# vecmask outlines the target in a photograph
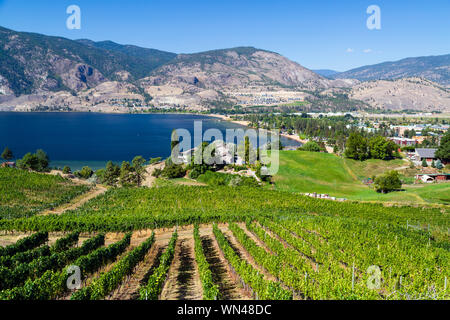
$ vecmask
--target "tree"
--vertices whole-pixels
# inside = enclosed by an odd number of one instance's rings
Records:
[[[389,171],[375,179],[374,184],[376,191],[382,193],[386,193],[400,189],[402,185],[402,183],[400,179],[398,171],[394,170],[390,171]]]
[[[113,161],[109,161],[106,166],[106,169],[104,173],[103,182],[104,183],[111,186],[114,186],[117,182],[120,175],[120,168],[116,165],[111,162]]]
[[[434,160],[432,160],[431,166],[432,168],[436,168],[436,165]]]
[[[443,169],[443,165],[441,161],[439,159],[437,160],[435,165],[438,170],[442,170]]]
[[[136,156],[132,161],[133,168],[134,174],[134,180],[137,185],[137,186],[141,186],[141,184],[145,177],[146,170],[144,166],[144,165],[147,161],[141,156]]]
[[[444,135],[441,139],[440,145],[436,151],[435,156],[442,161],[450,162],[450,128]]]
[[[13,153],[12,152],[9,148],[10,147],[5,147],[5,148],[2,154],[1,155],[1,156],[5,161],[9,161],[13,159],[14,157]]]
[[[134,184],[134,182],[132,174],[132,168],[129,162],[123,161],[120,170],[120,174],[119,181],[120,179],[120,184],[125,187],[130,186]]]
[[[67,166],[64,166],[63,171],[62,169],[63,174],[70,174],[71,172],[71,168]]]
[[[30,170],[37,171],[39,167],[39,160],[36,155],[37,154],[35,154],[29,153],[25,154],[23,158],[17,161],[17,167],[23,170]]]
[[[367,139],[362,136],[361,134],[354,132],[353,133],[352,132],[347,140],[347,142],[345,151],[345,155],[348,159],[349,158],[362,161],[363,160],[367,159],[368,155],[368,148]]]
[[[97,178],[100,183],[104,183],[104,179],[105,169],[101,168],[103,169],[97,169],[99,170],[95,171],[95,174]]]
[[[370,157],[374,159],[378,159],[385,160],[389,159],[393,157],[393,153],[396,149],[397,148],[394,142],[385,138],[381,136],[377,136],[372,138],[369,141],[369,147]]]
[[[428,167],[428,165],[426,160],[425,157],[422,161],[422,167]]]
[[[50,160],[47,154],[44,150],[40,149],[39,148],[36,152],[36,156],[38,160],[38,167],[37,171],[46,171],[48,168]]]
[[[93,171],[90,167],[86,166],[85,166],[78,172],[78,176],[83,179],[88,179],[92,176],[94,172]]]

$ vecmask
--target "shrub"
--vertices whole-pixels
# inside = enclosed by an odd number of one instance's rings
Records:
[[[172,179],[184,177],[186,174],[186,170],[183,165],[178,165],[171,163],[173,164],[168,165],[162,170],[161,175],[162,176],[169,179]]]
[[[86,166],[81,169],[81,170],[77,172],[76,176],[83,179],[88,179],[92,176],[94,172],[93,171],[90,167]]]
[[[322,150],[318,143],[317,143],[313,141],[310,141],[301,147],[297,149],[303,151],[315,152],[319,152],[322,151]]]
[[[400,179],[398,171],[392,170],[393,171],[389,171],[382,175],[376,178],[375,181],[374,185],[377,192],[386,193],[400,189],[402,185],[402,183]]]

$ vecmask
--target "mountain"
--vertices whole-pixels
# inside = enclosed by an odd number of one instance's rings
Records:
[[[378,64],[361,67],[344,72],[332,75],[331,77],[335,79],[344,78],[350,78],[357,79],[361,81],[380,80],[391,80],[403,78],[416,77],[424,78],[445,86],[450,86],[450,54],[445,55],[408,58],[393,62],[386,62]]]
[[[35,110],[61,110],[125,112],[138,111],[154,108],[180,108],[200,111],[217,110],[238,105],[243,107],[262,106],[268,107],[279,106],[297,110],[332,111],[344,111],[374,108],[447,110],[450,105],[448,101],[448,91],[434,82],[422,80],[380,81],[362,83],[357,79],[343,78],[343,73],[332,75],[338,79],[324,77],[277,53],[251,47],[241,47],[188,54],[179,54],[129,45],[123,45],[110,41],[95,42],[87,39],[75,40],[24,32],[18,32],[0,27],[0,110],[30,111]],[[448,63],[443,56],[414,63],[407,59],[402,61],[403,69],[386,67],[378,77],[399,77],[411,71],[413,66],[423,75],[432,76],[442,82],[448,74]],[[368,77],[371,71],[361,71],[357,74]]]
[[[429,112],[433,111],[450,112],[450,89],[441,86],[428,80],[420,78],[406,78],[394,80],[378,80],[360,83],[352,88],[350,98],[363,101],[370,105],[375,109],[393,110],[397,111],[410,110]]]
[[[173,60],[155,70],[150,77],[144,80],[159,84],[194,85],[200,88],[219,89],[236,87],[240,88],[254,86],[299,87],[310,89],[325,88],[329,87],[332,82],[324,78],[294,62],[276,53],[251,47],[240,47],[236,48],[216,50],[192,54],[180,54]]]
[[[97,48],[122,53],[128,56],[134,57],[141,60],[144,65],[150,70],[155,69],[164,64],[174,59],[178,54],[174,53],[153,49],[144,48],[132,45],[123,45],[110,41],[105,41],[95,42],[91,40],[85,39],[76,40],[83,44]]]
[[[73,41],[65,38],[48,36],[33,33],[17,32],[0,27],[0,93],[18,95],[45,92],[55,92],[63,90],[76,92],[96,86],[103,82],[110,80],[126,80],[133,81],[147,76],[155,69],[175,56],[175,54],[160,51],[129,46],[122,46],[111,43],[99,43],[83,41]]]
[[[184,107],[192,105],[211,107],[237,104],[245,106],[256,105],[274,105],[303,100],[310,95],[308,92],[327,89],[333,87],[349,87],[358,81],[352,80],[333,80],[327,79],[277,53],[251,47],[238,47],[191,54],[180,54],[174,59],[153,71],[152,75],[141,80],[140,84],[148,94],[154,97],[152,101],[158,105],[174,105]]]
[[[329,78],[341,72],[333,70],[327,69],[317,69],[312,71],[324,77],[325,77]]]

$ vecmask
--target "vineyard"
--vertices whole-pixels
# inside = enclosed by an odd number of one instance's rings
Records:
[[[432,208],[384,206],[380,204],[329,201],[305,197],[286,192],[242,187],[161,186],[156,188],[113,188],[77,209],[57,215],[44,215],[8,217],[0,220],[0,300],[225,300],[254,299],[259,300],[426,299],[448,299],[450,292],[448,285],[450,258],[448,208]]]
[[[217,223],[152,230],[143,230],[126,233],[84,234],[85,240],[79,242],[79,232],[64,234],[51,246],[46,245],[49,234],[45,232],[34,233],[3,249],[0,253],[1,300],[39,300],[56,299],[89,300],[107,299],[111,300],[134,299],[147,300],[170,299],[184,299],[191,296],[207,300],[226,299],[297,300],[312,299],[448,299],[450,292],[447,283],[449,276],[450,254],[447,249],[436,246],[423,235],[388,227],[384,228],[375,223],[360,222],[347,218],[316,217],[303,215],[300,220],[282,217],[273,219],[261,218],[244,222]],[[70,287],[74,272],[73,266],[78,266],[81,280],[77,288]],[[105,238],[115,240],[106,245]],[[180,265],[177,260],[190,262]]]
[[[22,217],[30,217],[44,210],[56,207],[71,200],[89,190],[89,187],[84,185],[77,185],[59,176],[38,173],[34,173],[8,168],[0,168],[0,219],[8,219]]]

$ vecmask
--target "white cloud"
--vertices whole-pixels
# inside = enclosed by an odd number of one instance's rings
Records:
[[[347,48],[346,51],[347,53],[351,53],[355,51],[354,50],[353,48]]]
[[[372,52],[372,49],[364,49],[363,51],[364,53],[368,53]]]

